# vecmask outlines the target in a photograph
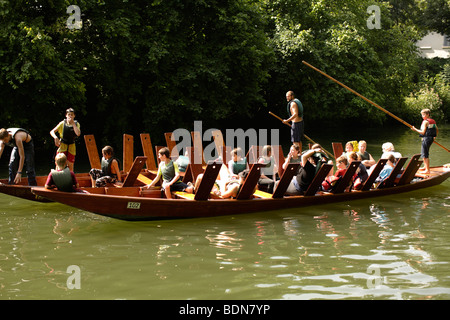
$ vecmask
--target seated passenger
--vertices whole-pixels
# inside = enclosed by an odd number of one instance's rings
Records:
[[[247,169],[248,169],[247,159],[242,155],[242,149],[240,148],[236,148],[231,151],[231,158],[232,158],[228,163],[228,169],[231,176],[237,178],[237,175],[241,172]]]
[[[399,152],[395,152],[394,147],[394,146],[391,142],[387,142],[382,145],[382,149],[383,153],[381,157],[383,159],[388,159],[389,155],[391,155],[391,154],[397,159],[401,158],[402,156]]]
[[[324,181],[322,183],[322,190],[328,192],[333,190],[333,188],[336,184],[344,175],[347,169],[348,163],[347,157],[343,155],[336,159],[336,163],[337,169],[334,175],[330,175],[326,177]]]
[[[357,153],[361,159],[362,163],[366,168],[370,168],[372,166],[376,164],[376,162],[370,153],[367,152],[367,145],[366,141],[362,140],[360,140],[358,146],[359,146],[359,150]]]
[[[367,180],[369,175],[368,174],[366,168],[364,164],[360,163],[359,167],[356,172],[355,176],[353,180],[353,189],[358,190],[362,188],[363,183]],[[359,159],[357,153],[353,152],[352,152],[348,155],[349,163],[351,163],[354,161],[358,161]]]
[[[56,188],[58,191],[73,192],[79,191],[79,185],[76,178],[74,173],[70,170],[67,164],[67,156],[63,153],[58,153],[55,158],[56,170],[53,168],[47,178],[45,185],[45,189],[52,189]]]
[[[358,152],[358,145],[357,141],[348,141],[345,146],[345,150],[342,155],[344,155],[348,157],[348,154],[351,152]]]
[[[193,193],[195,187],[186,185],[186,183],[182,182],[178,166],[175,162],[170,159],[170,152],[168,148],[164,147],[158,151],[158,157],[160,162],[157,175],[153,181],[148,185],[144,186],[148,189],[154,186],[160,179],[162,177],[163,180],[162,185],[162,189],[167,199],[172,199],[171,192],[174,191],[182,191],[190,193]]]
[[[319,145],[315,144],[312,149],[306,151],[302,154],[301,159],[301,166],[298,171],[297,175],[293,177],[287,189],[286,194],[289,195],[301,195],[306,191],[313,180],[316,173],[317,166],[321,161],[323,151]]]
[[[249,173],[249,170],[244,170],[238,174],[238,177],[233,177],[228,181],[225,184],[225,188],[224,192],[221,192],[220,197],[225,199],[226,198],[236,198],[245,180]]]
[[[269,193],[273,193],[273,189],[276,178],[277,167],[276,167],[274,158],[272,155],[271,146],[264,146],[262,150],[262,156],[258,159],[258,163],[266,164],[261,169],[261,175],[258,181],[258,186],[259,190],[265,191]]]
[[[187,150],[185,155],[180,155],[176,161],[177,164],[181,175],[184,175],[190,162],[187,152]]]
[[[219,184],[220,180],[216,180],[214,183],[214,184],[211,191],[214,195],[219,196],[220,196],[221,193]],[[203,178],[204,173],[202,173],[198,175],[195,181],[193,193],[197,193],[196,192],[198,189]]]
[[[104,187],[110,184],[121,183],[122,181],[121,173],[119,167],[119,160],[114,157],[114,152],[112,146],[105,146],[102,150],[101,169],[91,169],[89,173],[91,177],[92,187]]]
[[[382,171],[380,173],[378,177],[376,178],[375,183],[375,187],[378,187],[383,181],[389,177],[395,165],[396,160],[393,154],[389,154],[391,155],[388,155],[388,160]]]
[[[300,163],[301,161],[301,159],[299,155],[300,153],[300,147],[297,145],[292,145],[290,148],[290,150],[286,159],[282,166],[283,170],[285,170],[290,163]]]

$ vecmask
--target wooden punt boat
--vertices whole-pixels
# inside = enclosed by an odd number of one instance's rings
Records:
[[[8,185],[8,179],[0,179],[0,192],[8,195],[28,200],[40,202],[52,202],[53,200],[43,197],[37,195],[31,192],[33,187],[28,185],[28,179],[23,177],[21,183],[18,185]],[[146,184],[148,177],[155,175],[152,173],[147,171],[143,171],[142,168],[146,160],[146,157],[136,157],[136,158],[129,172],[123,172],[124,182],[122,187],[142,186]],[[75,175],[81,189],[91,189],[91,179],[89,173],[79,173]],[[36,178],[37,186],[43,188],[47,179],[47,176],[37,176]]]
[[[132,186],[141,186],[148,183],[148,178],[154,177],[155,162],[151,147],[150,138],[148,134],[141,134],[141,139],[143,144],[144,150],[150,149],[148,152],[151,157],[137,157],[133,160],[133,137],[129,135],[124,134],[123,139],[123,170],[121,173],[124,180],[129,179],[123,183],[125,187]],[[28,179],[24,177],[19,185],[12,185],[8,184],[8,179],[0,179],[0,193],[28,200],[40,202],[53,202],[50,199],[38,196],[32,193],[32,187],[28,185]],[[100,159],[95,139],[93,135],[85,135],[84,138],[90,162],[91,168],[101,168]],[[91,185],[91,181],[89,173],[76,173],[75,175],[81,189],[90,189]],[[43,187],[47,179],[47,176],[36,176],[37,187]],[[143,170],[144,163],[152,170]]]
[[[416,173],[421,162],[417,154],[411,160],[408,166],[404,169],[398,165],[394,170],[392,175],[381,185],[376,188],[371,188],[373,181],[383,166],[383,161],[379,161],[375,169],[367,181],[370,185],[364,185],[362,190],[347,192],[345,187],[353,176],[359,163],[353,162],[333,193],[325,193],[317,192],[321,183],[331,168],[331,165],[323,165],[305,194],[300,196],[285,196],[285,191],[290,181],[297,170],[298,164],[290,164],[283,174],[280,181],[273,194],[267,194],[254,190],[260,173],[260,165],[253,166],[236,199],[219,199],[211,197],[210,192],[218,173],[217,164],[209,163],[204,172],[204,176],[195,195],[176,193],[177,198],[171,199],[162,198],[160,190],[144,190],[138,187],[130,188],[97,188],[91,191],[96,193],[68,193],[37,188],[31,189],[34,194],[54,201],[97,214],[113,218],[132,221],[211,217],[294,208],[301,208],[309,206],[383,196],[389,196],[439,185],[450,176],[450,169],[443,167],[433,167],[430,175],[420,178]],[[401,171],[401,178],[397,177]]]

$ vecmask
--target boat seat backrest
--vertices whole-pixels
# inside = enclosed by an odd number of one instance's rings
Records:
[[[336,159],[342,155],[344,151],[342,143],[338,142],[332,142],[332,146],[335,159]]]
[[[306,196],[314,196],[319,189],[322,183],[329,173],[333,166],[332,164],[323,164],[315,176],[313,180],[304,194]]]
[[[345,190],[350,184],[354,175],[355,175],[356,171],[360,165],[361,161],[354,161],[349,164],[349,165],[343,177],[337,183],[333,192],[335,194],[344,192]]]
[[[377,163],[373,169],[370,175],[366,181],[361,189],[362,191],[366,191],[370,190],[377,177],[378,177],[380,173],[383,169],[387,162],[387,159],[379,159]]]
[[[273,193],[272,198],[282,198],[284,195],[293,177],[297,174],[300,163],[289,163],[284,172]]]
[[[409,184],[414,177],[423,162],[423,161],[420,160],[420,154],[415,154],[411,159],[411,160],[406,168],[402,174],[399,181],[397,185],[402,185]]]
[[[151,170],[156,171],[158,168],[156,164],[155,158],[151,141],[150,136],[149,134],[143,133],[141,134],[140,135],[141,143],[144,155],[145,157],[146,155],[147,159],[146,165],[148,170]]]
[[[89,159],[91,168],[100,169],[101,169],[101,164],[99,155],[94,135],[84,135],[84,138],[86,147],[88,154]]]
[[[403,167],[407,159],[407,157],[403,157],[399,159],[398,159],[395,166],[391,173],[378,187],[379,188],[383,188],[392,187],[398,174],[399,174]]]
[[[122,186],[123,187],[129,187],[133,186],[137,179],[142,169],[146,162],[147,158],[147,157],[143,156],[139,156],[137,157],[136,157],[132,165]]]
[[[221,162],[216,162],[210,161],[206,167],[201,181],[195,194],[194,200],[206,200],[209,198],[210,194],[218,175],[221,168],[222,164]]]
[[[249,199],[251,198],[253,194],[261,174],[261,167],[265,166],[264,165],[264,164],[257,163],[252,166],[252,167],[244,182],[241,187],[241,188],[236,198],[238,200],[242,200]]]

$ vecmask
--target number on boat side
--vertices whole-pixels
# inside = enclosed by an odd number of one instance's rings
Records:
[[[140,204],[142,203],[136,202],[128,202],[127,207],[127,209],[140,209]]]

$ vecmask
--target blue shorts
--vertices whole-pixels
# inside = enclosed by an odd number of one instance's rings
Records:
[[[423,137],[422,140],[421,157],[424,158],[429,158],[429,150],[432,144],[433,144],[434,138],[432,137]]]
[[[304,121],[299,121],[301,122],[296,122],[292,123],[291,134],[291,141],[294,142],[301,142],[302,137],[303,139],[304,129]]]

